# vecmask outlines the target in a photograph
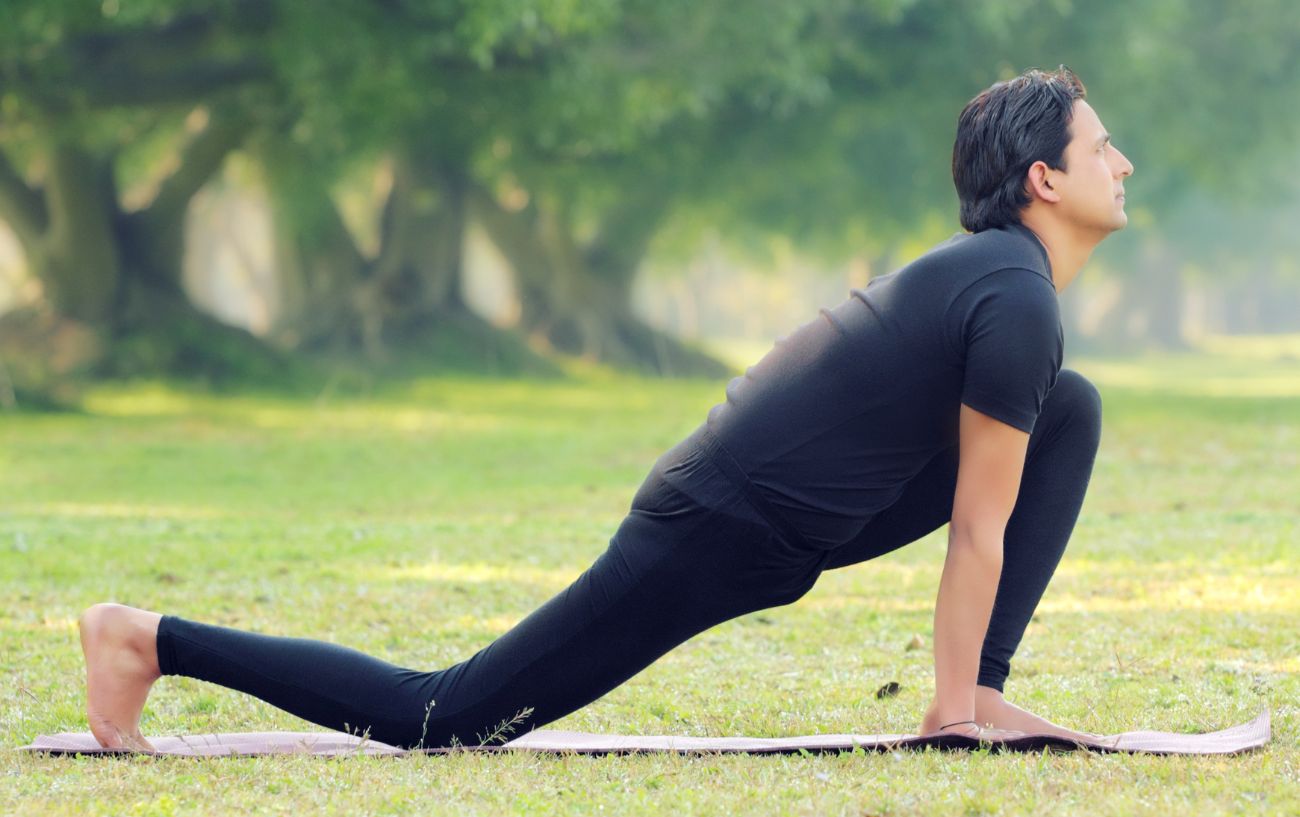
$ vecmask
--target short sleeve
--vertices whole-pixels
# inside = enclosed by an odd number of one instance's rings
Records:
[[[948,308],[948,330],[957,345],[964,364],[961,403],[1023,431],[1031,432],[1048,392],[1054,386],[1062,364],[1064,346],[1056,292],[1050,281],[1034,271],[1012,268],[990,273],[962,291]]]

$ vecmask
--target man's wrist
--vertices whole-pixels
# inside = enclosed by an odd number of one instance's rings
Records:
[[[992,688],[977,686],[975,697],[975,717],[982,726],[989,724],[1000,725],[1006,715],[1008,705],[1002,693]]]

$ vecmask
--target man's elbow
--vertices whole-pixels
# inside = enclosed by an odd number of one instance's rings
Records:
[[[954,519],[950,524],[948,542],[949,552],[956,551],[967,554],[987,563],[1001,564],[1006,524],[1002,522],[983,520],[962,522]]]

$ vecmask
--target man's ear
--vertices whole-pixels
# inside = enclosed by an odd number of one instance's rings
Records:
[[[1060,194],[1054,190],[1049,177],[1051,170],[1043,161],[1035,161],[1028,170],[1026,180],[1026,189],[1032,199],[1039,199],[1053,203],[1061,201]]]

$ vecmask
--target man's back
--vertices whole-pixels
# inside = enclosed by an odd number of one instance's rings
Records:
[[[909,480],[938,452],[957,443],[958,410],[962,401],[1004,422],[1028,430],[1060,368],[1063,350],[1056,296],[1045,251],[1029,231],[1019,226],[955,236],[901,269],[874,279],[833,309],[820,309],[818,318],[799,327],[726,388],[726,401],[711,408],[706,423],[761,491],[813,545],[830,548],[849,540],[875,513],[892,503]]]

